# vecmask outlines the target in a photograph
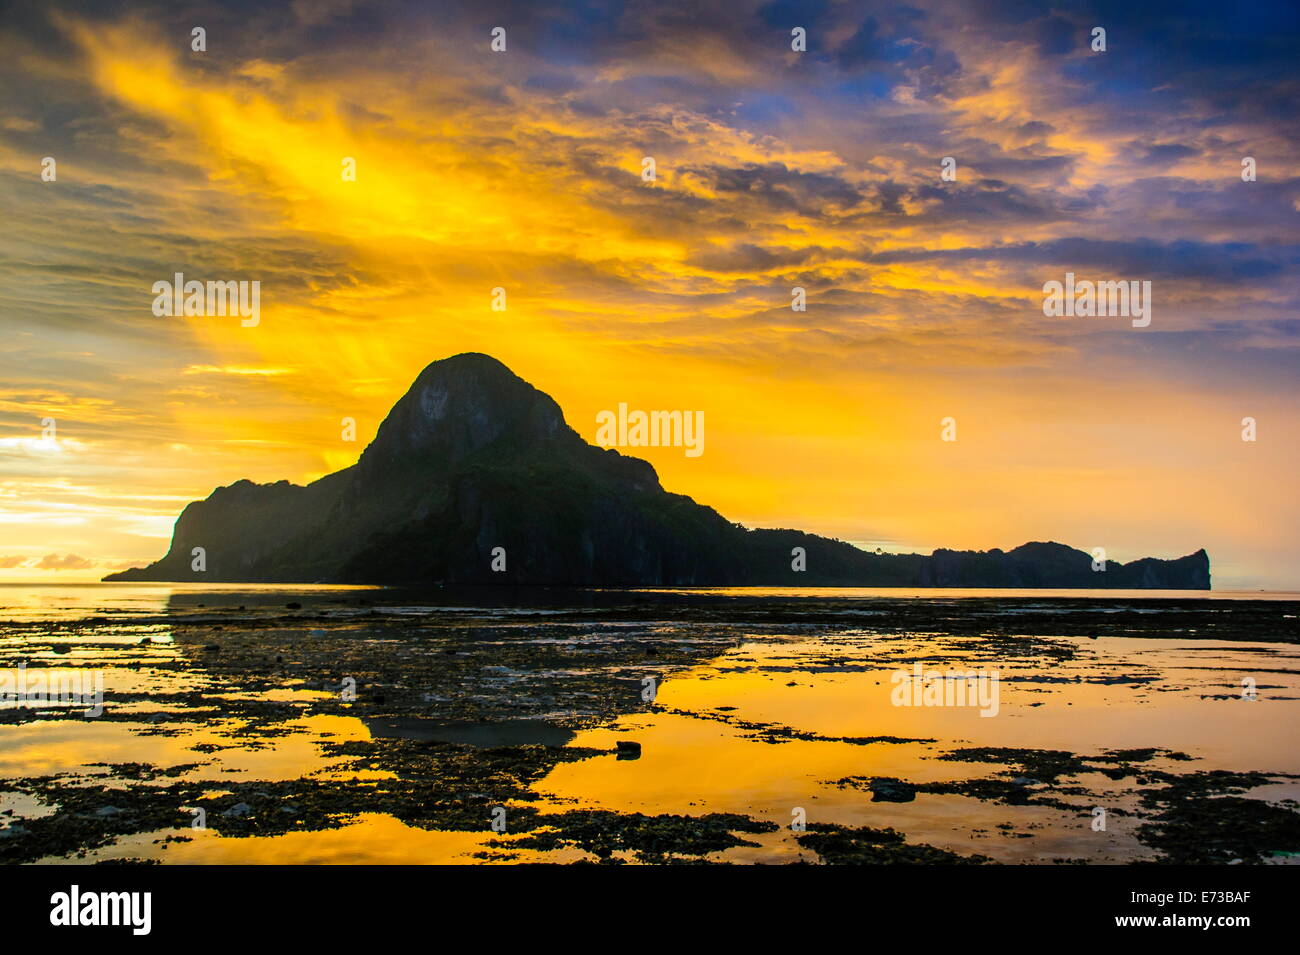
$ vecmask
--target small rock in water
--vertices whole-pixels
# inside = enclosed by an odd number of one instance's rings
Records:
[[[290,602],[286,604],[286,609],[296,610],[301,609],[301,603],[297,602]]]
[[[638,759],[641,754],[641,745],[639,742],[620,740],[616,742],[617,759]]]
[[[252,807],[245,802],[241,802],[222,813],[223,817],[240,818],[250,815],[252,811]]]
[[[916,792],[915,787],[908,783],[893,777],[873,777],[870,781],[869,788],[873,795],[872,801],[905,802],[914,801]]]
[[[101,807],[95,811],[95,815],[102,818],[115,816],[123,812],[119,808],[110,805],[108,806]]]

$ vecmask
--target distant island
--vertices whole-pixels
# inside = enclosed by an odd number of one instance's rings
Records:
[[[790,529],[748,529],[683,495],[664,491],[650,463],[589,444],[567,425],[557,403],[486,354],[466,353],[430,363],[391,410],[356,464],[301,487],[285,481],[261,485],[243,479],[185,507],[176,522],[169,552],[154,564],[109,575],[107,581],[634,586],[793,586],[1210,589],[1209,557],[1204,549],[1174,560],[1146,558],[1093,571],[1091,555],[1058,543],[1031,542],[1009,551],[936,551],[932,554],[872,554],[847,543]],[[202,548],[203,570],[193,570],[194,548]],[[802,548],[804,569],[795,570],[795,548]]]

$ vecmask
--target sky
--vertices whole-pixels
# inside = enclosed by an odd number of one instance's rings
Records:
[[[599,412],[619,408],[703,412],[705,449],[623,448],[654,464],[664,485],[749,526],[794,527],[893,552],[995,548],[1053,539],[1118,560],[1209,550],[1216,589],[1300,589],[1300,507],[1296,499],[1300,380],[1300,114],[1300,9],[1294,3],[788,2],[323,2],[6,3],[0,21],[0,581],[86,581],[161,557],[181,507],[237,480],[306,482],[352,463],[425,364],[464,351],[487,352],[560,403],[572,428],[594,443]],[[1149,326],[1123,316],[1045,315],[1043,285],[1066,278],[1151,282]],[[155,315],[153,286],[179,272],[188,279],[260,282],[260,317]],[[793,288],[805,289],[806,311],[791,309]]]

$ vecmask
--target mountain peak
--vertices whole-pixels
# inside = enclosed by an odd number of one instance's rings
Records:
[[[464,352],[431,362],[416,376],[416,382],[428,375],[442,375],[462,373],[503,378],[512,378],[522,381],[511,369],[498,359],[484,353],[474,352]]]
[[[521,448],[548,440],[582,440],[566,425],[562,411],[555,401],[514,374],[506,365],[488,355],[470,352],[433,362],[423,369],[405,395],[395,404],[358,462],[363,470],[434,462],[440,466],[452,465],[470,454],[499,442]]]

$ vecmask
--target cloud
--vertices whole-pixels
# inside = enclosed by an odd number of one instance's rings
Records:
[[[190,365],[182,370],[182,374],[191,375],[223,375],[246,376],[279,376],[291,373],[290,369],[283,368],[263,367],[200,365]]]
[[[605,407],[635,386],[666,402],[703,381],[727,400],[718,420],[756,415],[796,443],[825,408],[788,409],[761,383],[779,379],[799,393],[862,402],[835,447],[844,468],[882,483],[859,496],[824,496],[832,468],[786,475],[814,524],[858,507],[893,507],[912,491],[898,473],[932,467],[925,448],[910,451],[895,408],[991,401],[981,434],[1017,429],[1057,392],[1082,393],[1098,378],[1129,391],[1207,401],[1221,413],[1286,394],[1300,287],[1300,181],[1288,162],[1298,144],[1295,10],[1092,2],[1051,10],[1029,0],[922,0],[865,13],[859,4],[754,0],[642,4],[450,3],[431,21],[425,3],[352,0],[213,3],[151,0],[120,9],[22,4],[0,39],[0,201],[9,227],[0,234],[0,454],[9,472],[0,484],[0,517],[18,549],[150,557],[177,504],[240,478],[302,480],[351,463],[389,406],[428,361],[459,351],[490,351],[571,407]],[[1068,269],[1158,281],[1156,325],[1145,338],[1117,338],[1096,325],[1043,321],[1040,285]],[[201,278],[261,281],[262,324],[150,314],[151,284],[178,271]],[[743,447],[666,476],[715,495],[708,502],[742,518],[798,508],[735,477],[771,467],[759,433]],[[917,501],[906,521],[959,527],[952,504]],[[883,468],[859,432],[867,420],[898,460]],[[196,22],[209,26],[209,53],[198,57],[179,41]],[[61,453],[38,454],[39,422],[56,418]],[[1104,412],[1082,400],[1058,412],[1076,424]],[[1109,51],[1092,54],[1087,33],[1098,22],[1109,27]],[[1133,438],[1123,461],[1138,473],[1151,443]],[[509,54],[489,51],[487,29],[507,24]],[[42,182],[37,158],[58,157],[58,181]],[[793,285],[809,290],[808,312],[790,311]],[[358,421],[358,443],[340,443],[341,418]],[[790,50],[792,26],[809,30],[807,53]],[[1240,181],[1244,155],[1258,158],[1259,181]],[[1222,457],[1204,450],[1184,463],[1202,471]],[[492,288],[508,289],[508,311],[490,310]],[[940,159],[957,159],[957,181],[940,179]],[[343,157],[357,160],[357,181],[340,178]],[[656,159],[655,181],[641,179],[645,156]],[[917,541],[917,527],[894,526],[893,536]],[[1162,528],[1201,518],[1166,514]]]
[[[57,554],[47,554],[35,564],[36,568],[42,570],[78,570],[92,568],[96,562],[87,558],[74,554],[66,554],[61,556]]]

